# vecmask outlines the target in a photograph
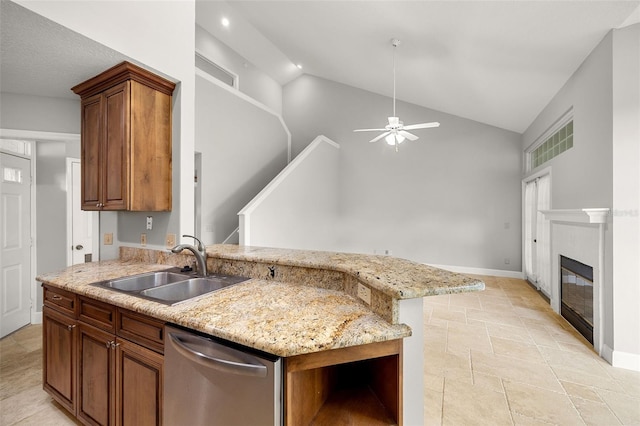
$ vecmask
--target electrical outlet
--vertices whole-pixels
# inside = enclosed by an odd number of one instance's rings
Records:
[[[105,233],[103,239],[104,246],[105,245],[112,245],[113,243],[113,234],[111,233]]]
[[[141,246],[146,246],[147,242],[147,235],[145,233],[141,233],[140,242]]]
[[[167,248],[173,248],[176,244],[176,234],[167,234],[165,244]]]
[[[360,283],[358,283],[357,293],[359,298],[369,305],[371,304],[371,290],[367,287],[364,285]]]

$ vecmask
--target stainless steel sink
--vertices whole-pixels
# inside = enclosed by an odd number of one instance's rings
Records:
[[[171,268],[174,270],[151,272],[123,278],[98,282],[91,285],[110,289],[162,303],[171,305],[208,293],[218,290],[249,279],[244,277],[219,274],[212,275],[205,277],[195,277],[193,273],[182,272],[179,268]]]
[[[246,280],[248,278],[232,276],[220,275],[215,277],[191,278],[185,281],[176,282],[158,287],[146,289],[140,292],[140,295],[152,299],[156,299],[164,303],[173,304],[202,295],[215,291]]]
[[[130,292],[143,290],[160,286],[189,279],[192,276],[173,272],[161,271],[163,272],[154,272],[108,281],[101,283],[103,287],[105,287]]]

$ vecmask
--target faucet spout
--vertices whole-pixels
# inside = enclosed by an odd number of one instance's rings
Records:
[[[197,270],[200,276],[204,277],[208,275],[207,266],[206,255],[206,251],[200,240],[195,237],[187,235],[183,235],[183,237],[190,237],[195,239],[198,243],[198,247],[188,244],[180,244],[170,249],[172,253],[179,253],[186,249],[192,252],[196,259]]]

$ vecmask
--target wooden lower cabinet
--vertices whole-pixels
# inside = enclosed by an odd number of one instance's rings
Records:
[[[162,424],[163,360],[164,324],[160,321],[107,304],[50,287],[44,285],[45,293],[49,296],[43,309],[43,388],[56,400],[85,425],[121,426],[157,426]],[[126,338],[121,337],[120,330]]]
[[[163,355],[89,325],[79,322],[78,357],[78,394],[77,419],[88,425],[156,426],[162,424]]]
[[[115,335],[79,321],[78,334],[78,391],[77,418],[87,425],[111,425],[115,423]]]
[[[75,413],[76,403],[76,335],[77,331],[76,320],[53,309],[46,306],[43,309],[43,387],[53,398],[70,412]]]
[[[123,339],[118,339],[116,350],[116,413],[117,411],[116,425],[162,425],[163,361],[163,356],[141,346]]]

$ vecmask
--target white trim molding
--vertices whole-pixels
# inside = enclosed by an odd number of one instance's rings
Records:
[[[594,347],[598,354],[606,359],[604,345],[604,296],[603,288],[605,281],[605,228],[609,215],[610,208],[584,208],[582,209],[558,209],[541,211],[547,220],[555,224],[584,225],[597,227],[597,264],[593,271],[598,273],[594,283],[594,302],[593,311],[594,315],[593,334]],[[551,285],[551,305],[555,312],[560,313],[561,308],[559,274],[559,263],[557,259],[557,248],[558,242],[554,236],[553,228],[551,242],[552,246],[551,253],[552,276]]]

